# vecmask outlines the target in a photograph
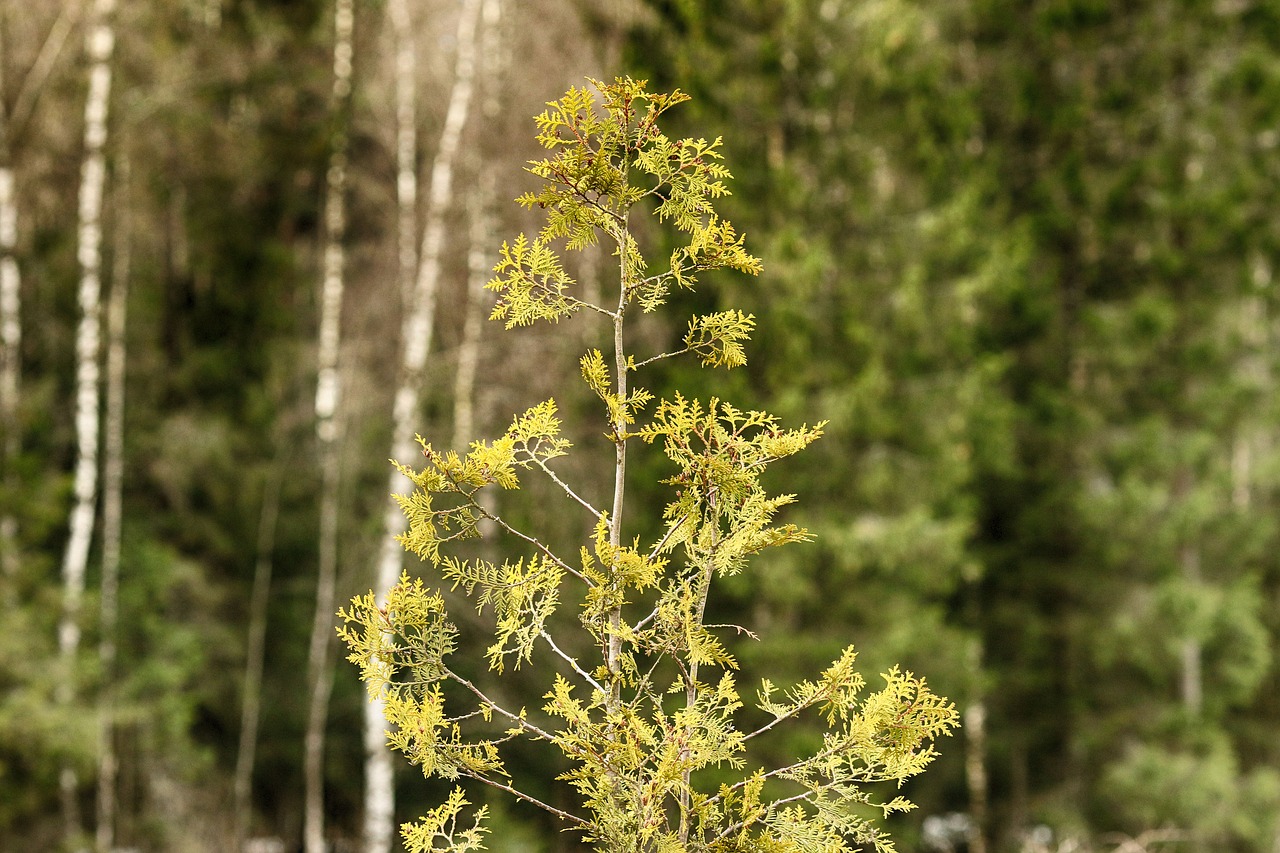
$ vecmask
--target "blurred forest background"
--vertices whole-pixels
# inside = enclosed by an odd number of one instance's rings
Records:
[[[907,794],[922,807],[894,825],[903,852],[1280,851],[1280,224],[1280,4],[1256,0],[6,0],[0,12],[0,803],[0,850],[194,851],[253,850],[364,850],[363,687],[332,641],[336,605],[371,586],[384,534],[396,388],[421,397],[406,417],[439,447],[501,432],[512,414],[555,393],[570,425],[588,408],[575,360],[606,333],[586,319],[499,335],[481,287],[502,240],[530,226],[511,198],[532,186],[533,114],[584,76],[627,74],[691,93],[669,133],[723,137],[735,193],[722,207],[767,266],[761,279],[720,278],[641,331],[661,348],[694,311],[741,307],[759,321],[749,366],[727,375],[671,369],[649,385],[771,410],[789,424],[829,419],[828,437],[779,469],[778,488],[801,495],[788,519],[812,528],[817,540],[759,560],[718,605],[762,634],[741,656],[751,676],[814,672],[852,641],[869,676],[899,661],[958,703],[966,725]],[[573,843],[533,812],[496,804],[494,851],[555,851]],[[405,765],[396,768],[398,821],[434,806],[442,792]],[[636,534],[661,511],[661,464],[636,456]],[[536,495],[519,513],[564,542],[583,537]],[[587,493],[604,493],[612,466],[567,470]],[[584,256],[574,275],[599,289],[609,256]]]

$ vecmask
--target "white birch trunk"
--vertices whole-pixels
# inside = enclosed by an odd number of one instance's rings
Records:
[[[463,330],[458,349],[458,360],[454,391],[454,433],[451,447],[461,453],[476,437],[476,382],[485,318],[489,312],[484,310],[485,286],[491,275],[494,261],[490,247],[495,244],[492,208],[496,195],[495,179],[491,170],[485,170],[480,146],[472,146],[473,169],[477,177],[475,190],[469,201],[470,223],[467,286]],[[501,0],[482,0],[482,19],[480,91],[480,113],[486,127],[491,127],[499,117],[499,80],[502,72],[500,34]]]
[[[100,624],[99,657],[104,687],[100,705],[99,762],[97,801],[96,847],[100,853],[109,853],[113,849],[117,810],[115,791],[117,772],[117,760],[114,747],[115,705],[116,627],[118,623],[118,596],[121,556],[124,414],[126,367],[126,336],[127,304],[130,269],[131,209],[128,196],[128,161],[122,157],[118,167],[114,225],[114,260],[107,312],[106,409],[104,436],[102,531],[102,573],[100,595]]]
[[[76,342],[77,379],[76,406],[77,463],[74,480],[74,506],[70,519],[70,533],[62,563],[63,603],[58,632],[59,652],[63,664],[57,699],[68,704],[74,696],[75,659],[80,643],[79,617],[84,589],[88,553],[95,521],[99,431],[99,382],[101,258],[101,215],[106,171],[104,154],[111,79],[110,61],[115,43],[111,20],[115,0],[95,0],[91,27],[88,32],[89,86],[85,112],[85,146],[78,206],[79,220],[78,257],[81,270],[79,297],[81,315]],[[69,838],[80,832],[80,819],[76,802],[78,783],[74,769],[67,764],[60,773],[64,823]]]
[[[388,15],[392,28],[396,54],[395,67],[396,141],[398,219],[398,262],[401,304],[406,311],[411,301],[417,267],[417,204],[418,200],[417,157],[416,77],[417,73],[416,52],[412,36],[412,25],[407,0],[388,0]]]
[[[333,107],[339,116],[326,180],[325,235],[318,355],[316,418],[322,483],[321,487],[316,606],[308,657],[309,712],[304,742],[304,842],[306,853],[324,852],[324,740],[332,678],[330,651],[333,642],[336,599],[337,535],[340,485],[338,408],[340,403],[339,351],[345,259],[344,249],[347,136],[345,116],[351,93],[354,13],[353,0],[336,0],[334,11]]]
[[[237,850],[243,847],[250,829],[252,780],[260,715],[262,681],[269,596],[273,567],[272,556],[274,547],[283,465],[277,460],[264,486],[260,516],[253,582],[249,606],[248,636],[242,694],[242,708],[240,734],[233,784],[233,805]]]
[[[485,293],[485,287],[493,261],[485,248],[492,243],[492,229],[489,207],[494,191],[492,178],[481,174],[472,203],[468,272],[463,329],[458,349],[458,360],[454,389],[454,431],[451,447],[461,453],[475,437],[475,384],[486,312],[482,311]]]
[[[12,164],[10,142],[30,118],[35,102],[82,11],[82,3],[65,4],[52,25],[30,69],[23,77],[10,112],[0,103],[0,479],[14,489],[12,465],[21,448],[21,428],[18,415],[20,398],[21,364],[21,293],[20,270],[16,260],[17,224],[16,174]],[[15,577],[19,563],[18,520],[7,511],[0,515],[0,577]]]
[[[24,78],[17,94],[9,117],[11,138],[23,127],[32,115],[37,100],[62,51],[69,36],[78,22],[85,4],[78,0],[63,4],[30,69]],[[95,15],[100,11],[95,5]]]
[[[402,333],[402,359],[399,384],[394,401],[391,459],[411,460],[414,453],[414,428],[423,376],[432,336],[444,233],[444,214],[451,203],[453,175],[461,134],[469,112],[472,96],[480,0],[465,0],[460,11],[456,42],[455,74],[439,148],[434,159],[417,277]],[[389,853],[394,833],[394,794],[391,755],[386,745],[383,705],[375,700],[365,707],[366,790],[363,838],[365,853]],[[402,572],[403,550],[395,538],[406,529],[403,515],[394,501],[388,501],[374,589],[379,600],[383,600]],[[405,493],[411,486],[397,471],[390,477],[389,492]]]
[[[20,352],[21,342],[19,269],[15,257],[17,211],[15,198],[14,173],[6,153],[0,166],[0,470],[3,474],[5,485],[11,485],[12,467],[20,449],[21,432],[18,415],[20,387]],[[17,572],[17,519],[7,509],[0,517],[0,577],[13,578]]]

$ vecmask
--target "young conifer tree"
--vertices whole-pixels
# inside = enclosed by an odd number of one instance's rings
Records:
[[[405,575],[383,601],[370,594],[354,599],[340,631],[371,695],[384,701],[391,745],[430,776],[483,783],[546,810],[601,851],[892,851],[875,817],[912,808],[905,798],[878,800],[867,786],[916,776],[935,758],[933,741],[956,726],[955,708],[911,673],[892,668],[878,691],[868,692],[849,647],[820,675],[780,690],[767,680],[752,688],[747,709],[734,677],[737,665],[725,638],[746,630],[705,623],[707,600],[715,580],[738,572],[761,549],[805,540],[806,530],[774,519],[794,496],[767,494],[760,481],[765,467],[820,438],[823,425],[785,429],[769,414],[680,396],[658,401],[631,380],[657,360],[689,354],[708,367],[740,367],[754,318],[732,310],[693,318],[677,351],[644,356],[627,351],[626,321],[634,312],[658,309],[674,288],[694,288],[700,272],[726,268],[757,275],[762,267],[730,224],[715,214],[713,201],[727,193],[719,139],[670,139],[658,126],[663,114],[688,96],[648,92],[645,82],[625,78],[571,90],[537,118],[539,142],[553,154],[529,166],[544,185],[518,202],[547,212],[540,234],[504,245],[491,288],[500,295],[492,316],[512,327],[593,310],[613,325],[613,352],[589,351],[580,360],[582,378],[599,398],[614,449],[612,506],[596,507],[557,474],[552,461],[568,452],[553,399],[517,415],[501,438],[473,442],[465,456],[421,442],[427,465],[419,471],[397,462],[415,489],[398,499],[410,524],[401,541],[494,615],[494,641],[485,654],[493,671],[535,663],[549,672],[540,715],[501,704],[451,664],[457,637],[440,593]],[[558,553],[537,535],[484,508],[483,489],[517,489],[524,473],[547,477],[594,521],[594,534],[578,553]],[[627,454],[634,443],[661,446],[674,466],[661,536],[652,544],[623,538]],[[483,849],[485,808],[467,817],[464,789],[457,787],[444,804],[401,830],[409,851]],[[518,737],[547,744],[569,761],[562,779],[577,790],[577,806],[562,808],[537,799],[504,765],[502,746]],[[591,304],[579,297],[555,247],[578,251],[602,238],[616,250],[618,275],[616,304]],[[750,748],[802,718],[825,729],[820,745],[782,767],[758,768]],[[477,534],[485,517],[528,553],[500,564],[449,557],[448,545]],[[631,220],[644,212],[676,228],[684,244],[656,265],[642,253]],[[551,615],[569,594],[578,598],[580,637],[553,634]]]

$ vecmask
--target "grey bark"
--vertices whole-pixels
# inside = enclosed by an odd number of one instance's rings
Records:
[[[240,736],[233,780],[233,804],[237,849],[243,847],[250,829],[252,780],[260,718],[261,694],[269,597],[273,564],[272,558],[278,514],[280,490],[284,467],[278,460],[273,467],[264,486],[261,505],[254,574],[249,606],[249,620],[245,667],[243,680]]]
[[[130,244],[132,232],[128,194],[128,161],[123,157],[119,160],[114,207],[114,259],[107,317],[106,403],[103,451],[102,570],[100,593],[100,622],[99,659],[104,686],[99,709],[99,767],[97,785],[97,821],[95,835],[96,848],[103,853],[109,853],[114,847],[117,806],[116,802],[117,758],[114,745],[116,715],[115,674],[117,655],[116,632],[119,614],[118,595],[121,563],[123,478],[124,474],[124,411],[126,384],[126,324],[131,255]]]

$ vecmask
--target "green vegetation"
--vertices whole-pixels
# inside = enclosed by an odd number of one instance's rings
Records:
[[[296,850],[318,798],[323,844],[350,849],[366,831],[364,684],[337,654],[322,754],[307,762],[303,742],[328,685],[306,675],[324,525],[334,533],[335,603],[406,574],[440,599],[458,633],[444,664],[502,707],[552,735],[573,727],[544,709],[559,674],[597,729],[609,720],[592,687],[531,626],[538,624],[618,704],[665,737],[629,666],[652,665],[667,726],[690,705],[683,684],[696,648],[702,733],[724,718],[717,687],[727,672],[743,706],[729,716],[743,737],[773,719],[757,695],[770,678],[778,707],[856,644],[866,701],[896,664],[954,702],[962,724],[924,774],[866,789],[880,802],[903,794],[919,809],[874,819],[906,853],[1275,853],[1280,832],[1280,235],[1273,201],[1280,181],[1280,6],[1260,0],[647,0],[354,2],[351,49],[337,46],[337,0],[116,2],[100,226],[78,226],[90,81],[89,24],[111,3],[0,0],[0,805],[0,849],[72,851],[90,844],[158,853],[237,850],[242,833]],[[99,495],[81,601],[71,608],[59,577],[75,491],[77,387],[91,380],[92,347],[77,353],[78,279],[96,237],[104,307],[127,276],[119,590],[107,568],[109,503]],[[646,78],[653,92],[688,92],[634,157],[626,181],[641,193],[687,166],[732,167],[632,204],[630,254],[602,229],[612,211],[574,203],[576,189],[605,206],[622,188],[607,159],[574,160],[572,145],[541,149],[527,118],[585,76]],[[566,853],[585,845],[574,824],[475,780],[428,778],[378,739],[370,754],[387,769],[385,833],[445,802],[435,821],[459,843],[483,808],[494,853]],[[668,626],[701,603],[690,572],[713,530],[704,460],[679,439],[771,457],[769,430],[805,438],[808,423],[823,437],[716,499],[722,550],[737,516],[743,552],[804,527],[809,542],[759,548],[743,571],[724,553],[697,632],[681,639]],[[510,786],[583,821],[597,818],[563,775],[586,766],[497,714],[460,723],[458,747],[494,740]],[[470,477],[480,454],[509,462],[520,490],[465,481],[431,495],[440,566],[391,546],[397,569],[381,574],[384,538],[406,517],[388,495],[389,455],[421,477]],[[690,768],[690,802],[820,750],[827,722],[814,707],[745,742],[744,764]],[[341,487],[325,501],[315,416],[322,276],[344,269],[331,430]],[[611,340],[625,258],[632,278],[621,373]],[[447,677],[436,682],[449,717],[478,711],[477,696]],[[413,431],[432,437],[432,459],[387,449]],[[614,510],[618,432],[626,436],[625,512]],[[520,169],[531,160],[581,178],[578,188]],[[682,768],[664,802],[678,836]],[[770,778],[760,803],[807,790]],[[598,139],[610,114],[589,86]],[[344,253],[325,258],[325,234],[341,231]],[[342,211],[325,199],[331,176],[344,187]],[[93,790],[114,775],[114,799]]]

